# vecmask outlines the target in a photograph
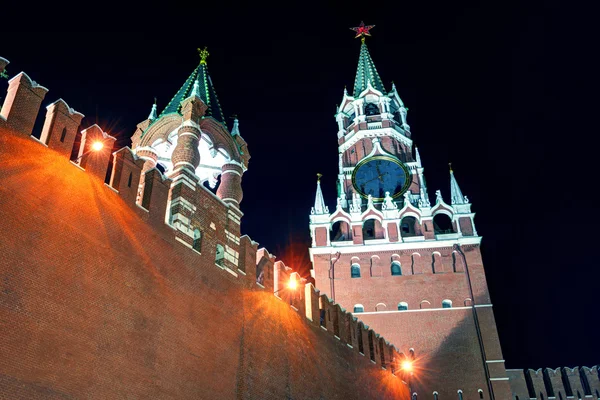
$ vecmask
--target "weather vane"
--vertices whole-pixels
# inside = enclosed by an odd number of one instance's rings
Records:
[[[320,180],[323,175],[321,173],[317,173],[317,176],[318,180],[316,181],[320,182]]]
[[[361,38],[361,43],[364,43],[366,35],[367,36],[371,36],[370,32],[370,28],[371,29],[375,27],[375,25],[371,25],[365,26],[364,22],[362,20],[360,24],[358,27],[349,28],[352,30],[356,32],[356,34],[355,38]]]
[[[206,45],[204,49],[197,48],[198,52],[201,59],[200,62],[201,65],[205,65],[207,64],[206,59],[208,58],[209,54],[208,50],[207,52],[207,48]]]

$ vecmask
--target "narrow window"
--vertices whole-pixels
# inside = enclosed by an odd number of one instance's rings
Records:
[[[65,126],[62,130],[61,136],[60,138],[60,142],[64,142],[66,135],[67,131]]]
[[[592,394],[590,386],[586,375],[583,368],[579,368],[579,374],[582,387],[584,391],[584,395],[589,396],[593,395]]]
[[[128,178],[128,183],[127,185],[130,189],[132,182],[132,174],[131,171]]]
[[[361,277],[360,270],[360,265],[356,263],[353,263],[351,267],[351,278],[359,278]]]
[[[540,398],[541,400],[545,400],[545,398],[543,394],[542,393],[541,391],[540,393]]]
[[[452,308],[452,301],[447,299],[442,301],[442,308]]]
[[[582,397],[579,391],[577,391],[577,398],[580,400],[582,400]]]
[[[412,400],[417,400],[417,393],[413,393],[412,396]]]
[[[565,368],[561,368],[561,377],[563,385],[565,389],[565,393],[567,397],[572,396],[573,396],[573,394],[569,379],[568,378]]]
[[[562,392],[559,392],[559,400],[563,400]]]
[[[192,246],[195,251],[201,252],[202,236],[200,230],[196,229],[194,231],[193,244]],[[131,180],[131,175],[130,178]]]
[[[396,261],[393,261],[391,265],[391,275],[394,276],[401,276],[402,274],[401,270],[401,266],[400,262]]]
[[[517,396],[519,395],[515,396],[515,400],[519,400],[519,396]]]
[[[374,331],[370,330],[368,332],[368,337],[369,347],[370,357],[371,361],[375,361],[375,353],[373,339],[373,332]]]
[[[219,267],[223,267],[224,258],[225,254],[224,248],[221,244],[217,244],[216,247],[216,255],[215,262]]]
[[[479,399],[484,399],[483,391],[480,389],[478,391],[479,395]]]
[[[360,313],[364,312],[364,307],[361,305],[355,305],[354,308],[354,313]]]
[[[463,400],[463,394],[462,390],[458,390],[458,398],[459,400]]]
[[[358,329],[357,333],[358,339],[359,352],[363,354],[364,356],[364,347],[362,333],[362,329],[360,325],[359,325],[357,329]]]
[[[438,400],[439,399],[438,394],[438,392],[433,392],[433,396],[434,400]]]
[[[398,310],[402,311],[407,310],[408,310],[408,304],[405,302],[402,302],[398,303]]]

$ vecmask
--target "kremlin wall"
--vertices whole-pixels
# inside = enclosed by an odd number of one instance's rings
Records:
[[[65,101],[44,102],[48,91],[23,72],[12,77],[0,114],[0,226],[2,230],[0,275],[0,399],[438,399],[441,392],[454,392],[457,399],[495,398],[487,390],[464,392],[459,387],[443,388],[428,387],[425,393],[412,390],[422,371],[435,371],[435,365],[419,365],[420,349],[408,343],[390,343],[329,298],[240,231],[241,178],[250,158],[247,146],[237,131],[204,117],[210,110],[196,77],[192,94],[182,99],[179,119],[168,115],[158,125],[152,118],[139,124],[132,141],[138,149],[112,149],[115,139],[96,125],[80,130],[83,115],[69,107]],[[513,399],[600,399],[597,367],[505,371]],[[228,158],[222,162],[223,174],[216,196],[196,180],[188,165],[198,166],[200,155],[193,151],[201,132],[213,135],[207,138],[214,155],[223,149]],[[157,166],[146,142],[156,142],[161,128],[176,129],[179,140],[172,155],[174,172],[167,179]],[[32,131],[42,103],[46,106],[46,117],[41,133]],[[81,147],[75,160],[70,159],[77,132],[81,131]],[[414,363],[412,372],[402,368],[404,361]],[[101,140],[105,148],[95,151],[91,146]],[[0,57],[0,74],[9,62]],[[406,354],[398,348],[411,348]]]

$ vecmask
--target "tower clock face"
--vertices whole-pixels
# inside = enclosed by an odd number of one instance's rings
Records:
[[[383,200],[386,192],[389,192],[391,197],[395,198],[403,194],[408,188],[410,184],[410,175],[406,166],[395,158],[387,156],[380,155],[368,158],[361,161],[355,167],[352,177],[352,182],[355,188],[361,196],[365,197],[372,196],[374,200]]]

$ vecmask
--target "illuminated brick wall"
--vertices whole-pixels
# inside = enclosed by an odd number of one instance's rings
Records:
[[[245,235],[240,237],[238,213],[216,196],[199,186],[195,196],[185,198],[198,210],[190,220],[204,232],[200,247],[164,220],[172,182],[155,169],[142,172],[144,162],[126,148],[115,153],[110,185],[99,178],[108,166],[110,149],[89,154],[86,166],[94,166],[94,174],[69,161],[65,147],[76,139],[69,133],[61,140],[50,134],[45,144],[29,136],[30,116],[24,110],[36,114],[43,98],[30,100],[36,86],[23,74],[13,81],[26,83],[10,101],[20,104],[18,109],[5,103],[0,121],[0,229],[3,234],[0,246],[0,399],[135,398],[176,399],[323,399],[408,398],[404,375],[395,367],[404,357],[381,337],[338,309],[309,284],[293,291],[284,288],[292,271]],[[60,133],[60,124],[70,125],[79,114],[61,102],[60,110],[48,113],[45,125]],[[234,243],[237,249],[237,267],[230,259],[216,266],[216,246],[221,243]],[[98,126],[88,128],[89,135],[106,134]],[[141,205],[136,201],[139,181],[143,182]],[[359,353],[359,330],[366,351]]]

